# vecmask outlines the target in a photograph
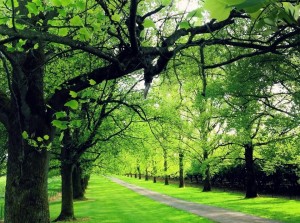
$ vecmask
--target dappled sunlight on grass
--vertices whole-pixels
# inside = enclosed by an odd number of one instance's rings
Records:
[[[92,177],[86,194],[87,200],[75,202],[75,214],[78,219],[89,218],[86,222],[91,223],[114,223],[157,223],[172,222],[176,223],[189,222],[189,223],[202,222],[207,223],[211,221],[205,219],[189,213],[169,207],[137,194],[128,189],[116,184],[105,178],[99,176],[95,177]],[[60,208],[60,202],[54,202],[50,203],[51,217],[53,219],[58,216]]]
[[[279,198],[261,196],[257,198],[251,199],[245,199],[244,197],[245,195],[241,193],[235,193],[220,191],[202,192],[200,188],[192,187],[178,188],[178,185],[173,184],[166,186],[162,182],[158,182],[155,184],[150,181],[140,180],[133,178],[126,177],[122,176],[117,177],[128,182],[174,197],[203,204],[205,204],[234,210],[258,216],[286,222],[300,223],[300,201],[298,200]]]

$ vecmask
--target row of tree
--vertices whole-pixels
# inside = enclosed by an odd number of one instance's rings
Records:
[[[299,83],[286,79],[286,72],[298,79],[298,67],[293,65],[289,57],[276,56],[272,57],[259,56],[261,57],[248,59],[230,66],[223,70],[218,71],[217,78],[212,74],[208,76],[205,96],[201,88],[197,90],[197,86],[202,83],[201,76],[194,73],[193,81],[185,78],[187,72],[192,75],[196,68],[191,66],[191,70],[180,69],[186,71],[182,74],[176,72],[179,82],[176,86],[170,78],[164,83],[158,83],[160,86],[159,91],[150,93],[157,100],[153,101],[151,114],[159,115],[156,121],[149,123],[138,132],[146,132],[145,128],[151,127],[144,139],[148,143],[141,148],[139,147],[132,153],[125,152],[126,167],[121,167],[120,173],[134,173],[142,168],[146,174],[151,172],[153,176],[171,175],[183,178],[182,169],[184,165],[190,175],[201,174],[204,185],[204,191],[209,191],[211,187],[210,182],[211,177],[220,173],[231,166],[239,165],[242,160],[245,164],[244,174],[246,198],[257,197],[257,183],[256,176],[257,166],[269,176],[283,166],[299,166],[299,110],[297,100],[297,87]],[[170,163],[169,168],[164,167],[166,162]],[[297,171],[291,169],[297,177]],[[186,164],[182,165],[183,156]]]

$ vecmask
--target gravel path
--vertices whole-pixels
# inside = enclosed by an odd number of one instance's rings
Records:
[[[116,183],[128,188],[132,190],[141,195],[146,196],[154,200],[178,209],[184,210],[189,212],[206,218],[217,222],[224,223],[278,223],[280,222],[249,215],[242,213],[221,208],[210,206],[204,205],[197,203],[186,201],[155,192],[126,182],[114,177],[109,177],[109,179]]]

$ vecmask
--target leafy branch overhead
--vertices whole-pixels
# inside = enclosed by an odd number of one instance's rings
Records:
[[[12,64],[19,59],[16,53],[32,51],[36,54],[45,53],[46,57],[43,65],[47,65],[49,59],[59,55],[61,50],[70,50],[84,52],[100,59],[100,63],[92,69],[61,82],[52,95],[48,95],[48,102],[51,113],[63,108],[66,103],[70,103],[72,96],[68,92],[79,92],[103,81],[114,79],[142,70],[147,90],[148,90],[154,76],[159,74],[167,67],[170,60],[178,53],[188,48],[193,48],[206,45],[208,47],[214,46],[243,48],[247,49],[244,53],[237,55],[232,54],[231,58],[225,58],[205,64],[204,69],[216,68],[244,58],[267,53],[281,53],[285,50],[299,45],[298,34],[299,36],[299,4],[293,1],[257,0],[222,1],[206,0],[203,6],[191,11],[185,11],[180,18],[167,12],[178,10],[176,5],[170,1],[165,1],[149,6],[147,2],[132,1],[128,2],[108,2],[98,1],[86,4],[82,1],[51,1],[47,4],[39,0],[31,2],[24,1],[13,4],[1,3],[8,9],[3,12],[7,17],[0,18],[0,33],[3,37],[0,41],[0,50]],[[244,34],[230,31],[245,20],[251,24]],[[161,19],[166,24],[176,22],[180,25],[166,27],[160,23]],[[203,14],[207,9],[212,19],[208,21]],[[231,32],[231,35],[217,35],[217,32]]]

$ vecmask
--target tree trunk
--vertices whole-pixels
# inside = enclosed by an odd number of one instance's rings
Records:
[[[61,149],[61,155],[60,159],[61,163],[61,175],[62,185],[61,183],[62,193],[61,210],[60,214],[55,221],[68,221],[73,220],[75,219],[74,215],[73,200],[73,185],[72,178],[75,160],[74,162],[73,157],[72,137],[71,137],[69,129],[68,129],[64,131],[63,146]]]
[[[138,174],[138,179],[141,179],[142,178],[141,173],[140,166],[138,164],[137,168]]]
[[[157,181],[157,170],[156,161],[154,160],[152,160],[153,172],[152,170],[153,179],[153,183],[156,183]]]
[[[203,190],[201,191],[206,192],[212,191],[211,190],[211,183],[210,168],[209,164],[206,165],[205,173],[203,181]],[[204,150],[203,155],[203,157],[204,161],[208,159],[208,154],[207,150]]]
[[[184,155],[182,151],[179,151],[179,188],[183,188],[184,186],[184,166],[183,161]]]
[[[212,191],[211,190],[211,182],[210,169],[209,164],[206,168],[205,172],[205,176],[203,182],[203,190],[201,191],[206,192]]]
[[[155,176],[153,176],[153,183],[156,183],[157,181],[157,177]]]
[[[246,198],[253,198],[257,197],[257,184],[255,175],[254,164],[253,154],[254,148],[252,143],[249,143],[244,145],[245,151],[246,172]]]
[[[62,197],[61,210],[60,214],[55,221],[68,221],[73,220],[75,219],[74,215],[73,200],[73,189],[72,178],[73,164],[65,160],[66,161],[62,161],[61,168],[62,189]]]
[[[10,87],[11,98],[10,105],[10,110],[8,128],[9,141],[7,167],[6,189],[5,202],[5,223],[30,223],[34,222],[45,223],[49,223],[50,219],[49,214],[47,184],[49,156],[46,148],[52,137],[51,118],[46,114],[47,110],[45,104],[43,88],[44,62],[42,44],[39,44],[39,49],[33,50],[28,50],[28,53],[19,54],[15,54],[12,60],[10,61],[13,69]],[[38,137],[43,140],[38,142]],[[47,134],[47,140],[43,139]]]
[[[9,143],[7,167],[6,192],[5,199],[5,223],[30,223],[34,222],[45,223],[49,223],[50,219],[49,214],[47,184],[48,174],[48,153],[46,150],[38,151],[26,144],[22,152],[21,137],[15,134],[12,129],[9,136]]]
[[[81,178],[82,188],[83,188],[83,192],[84,194],[86,189],[87,189],[90,177],[90,175],[85,175],[85,176]]]
[[[145,171],[145,180],[148,181],[149,179],[148,168],[146,168]]]
[[[82,170],[79,164],[78,164],[74,167],[72,176],[73,190],[73,198],[76,199],[80,200],[84,199],[84,194],[85,190],[84,185],[85,183],[82,174]]]
[[[167,151],[164,147],[163,149],[163,153],[164,163],[164,183],[165,185],[169,185],[168,174],[167,175],[168,169],[167,155]]]

